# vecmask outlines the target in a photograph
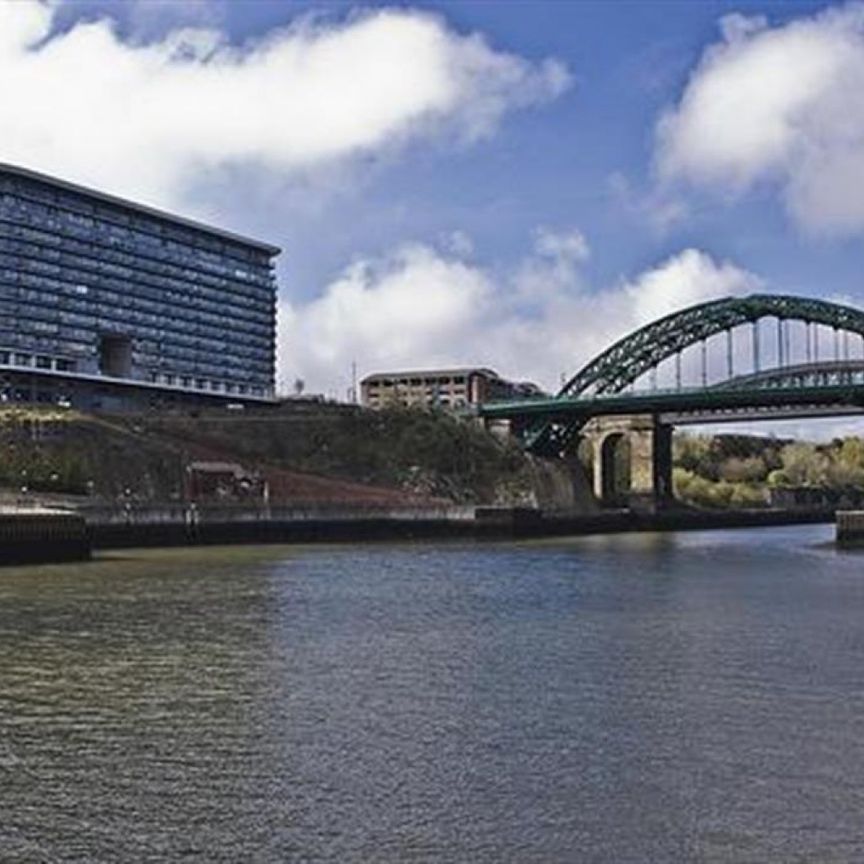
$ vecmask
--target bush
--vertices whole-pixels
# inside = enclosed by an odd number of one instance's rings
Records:
[[[673,471],[673,487],[676,497],[684,502],[698,506],[714,508],[745,507],[764,507],[768,502],[766,489],[761,484],[751,483],[722,481],[714,482],[677,466]]]

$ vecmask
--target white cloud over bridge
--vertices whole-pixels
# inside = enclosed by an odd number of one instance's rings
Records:
[[[731,201],[756,188],[776,189],[793,221],[811,233],[864,234],[864,105],[864,4],[854,3],[771,27],[763,17],[728,16],[722,20],[723,40],[707,48],[676,105],[663,116],[657,130],[657,167],[661,181],[707,188]]]

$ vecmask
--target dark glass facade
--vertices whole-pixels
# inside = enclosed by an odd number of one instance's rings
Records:
[[[17,381],[27,369],[43,381],[51,378],[140,383],[149,391],[163,390],[229,398],[270,399],[274,393],[276,285],[272,267],[277,248],[18,168],[0,165],[0,372],[14,372]]]

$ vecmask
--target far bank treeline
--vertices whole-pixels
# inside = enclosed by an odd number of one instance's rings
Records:
[[[690,504],[711,507],[737,507],[768,506],[786,493],[809,493],[808,503],[820,503],[822,498],[827,502],[844,496],[856,503],[864,494],[864,438],[848,437],[822,443],[739,435],[700,435],[677,433],[673,443],[673,480],[676,497]]]

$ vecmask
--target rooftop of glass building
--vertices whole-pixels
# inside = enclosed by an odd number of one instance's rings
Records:
[[[272,257],[278,255],[282,250],[277,246],[203,223],[198,221],[71,182],[20,166],[0,162],[0,175],[18,177],[100,201],[106,204],[133,211],[199,231],[230,241],[253,247]]]

